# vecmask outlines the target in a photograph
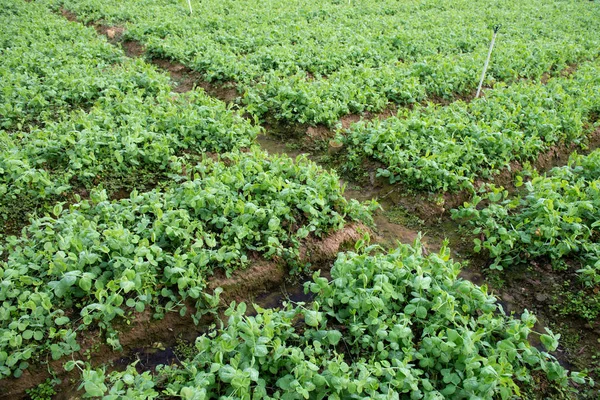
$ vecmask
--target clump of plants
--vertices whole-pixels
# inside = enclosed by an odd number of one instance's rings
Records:
[[[156,397],[162,395],[193,399],[220,398],[249,399],[253,398],[274,399],[344,398],[382,399],[408,397],[415,399],[512,398],[521,394],[521,388],[533,384],[542,376],[554,387],[567,391],[569,382],[587,383],[584,374],[566,371],[548,351],[556,350],[558,337],[548,330],[541,334],[533,331],[536,318],[526,310],[520,318],[507,316],[485,289],[457,277],[461,266],[449,259],[449,251],[445,246],[439,253],[423,256],[419,242],[413,246],[403,245],[391,253],[371,255],[375,248],[370,247],[359,253],[341,253],[333,268],[330,281],[315,272],[312,282],[305,284],[305,291],[316,295],[312,304],[289,304],[281,310],[266,310],[256,306],[257,316],[246,316],[246,304],[232,303],[226,313],[228,320],[222,327],[198,338],[195,345],[198,353],[178,366],[159,366],[154,374],[147,372],[140,374],[131,366],[125,371],[106,374],[103,369],[83,368],[83,387],[90,396]],[[527,341],[531,335],[539,336],[546,350],[538,350]]]

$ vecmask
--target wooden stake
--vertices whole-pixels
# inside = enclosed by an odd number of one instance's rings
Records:
[[[487,70],[491,57],[492,52],[497,34],[501,26],[500,25],[496,25],[493,29],[493,35],[489,50],[487,57],[482,74],[480,81],[475,98],[477,98],[480,96],[483,84]]]
[[[190,11],[190,15],[193,15],[192,5],[191,4],[191,0],[188,0],[188,3]]]

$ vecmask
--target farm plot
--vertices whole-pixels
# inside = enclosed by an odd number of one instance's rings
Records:
[[[304,158],[271,157],[257,148],[250,148],[259,129],[221,102],[198,90],[182,95],[173,93],[167,77],[141,61],[130,61],[87,28],[69,22],[38,3],[4,2],[0,17],[10,28],[3,42],[3,74],[10,78],[3,91],[2,105],[6,111],[2,134],[1,189],[4,218],[11,218],[12,204],[27,204],[27,211],[46,215],[32,218],[19,234],[0,237],[0,392],[9,396],[23,395],[15,382],[27,369],[71,357],[84,358],[82,332],[101,337],[114,349],[120,348],[119,331],[137,317],[149,312],[157,320],[174,310],[198,324],[202,315],[217,309],[220,289],[208,288],[212,275],[230,276],[252,264],[268,260],[279,270],[301,269],[309,256],[301,256],[302,243],[321,239],[353,222],[371,222],[369,206],[345,199],[337,177]],[[154,169],[164,172],[153,183],[161,188],[141,193],[122,181],[126,195],[109,198],[102,185],[128,174],[135,179]],[[85,68],[78,76],[59,71],[61,63],[74,69],[80,59]],[[8,35],[23,31],[23,38],[11,44]],[[89,86],[77,84],[77,80],[93,82]],[[29,60],[21,65],[16,60],[19,56]],[[57,63],[43,63],[58,56]]]
[[[478,181],[491,179],[517,162],[531,161],[554,146],[566,143],[579,143],[584,147],[587,143],[587,136],[592,132],[600,110],[600,61],[581,63],[573,76],[552,78],[545,84],[530,82],[519,82],[509,86],[489,90],[484,98],[467,103],[458,101],[446,106],[417,106],[411,110],[402,110],[390,118],[354,124],[340,135],[340,141],[347,146],[346,170],[361,170],[365,160],[374,160],[382,164],[377,174],[393,183],[400,182],[411,188],[434,192],[456,191],[462,189],[473,190]]]
[[[256,398],[272,399],[345,398],[384,399],[403,397],[430,399],[458,398],[507,399],[528,393],[541,379],[567,392],[568,381],[586,382],[581,374],[567,372],[546,352],[531,346],[527,338],[534,333],[535,316],[525,312],[519,320],[505,315],[486,291],[457,277],[460,266],[449,259],[449,250],[443,247],[440,254],[422,255],[419,242],[413,246],[405,245],[388,254],[374,256],[342,252],[331,270],[331,281],[315,273],[313,281],[305,285],[305,291],[316,294],[312,304],[289,305],[280,311],[258,309],[257,316],[246,316],[246,304],[232,304],[226,312],[227,326],[199,337],[191,351],[192,357],[177,365],[158,367],[159,380],[149,372],[139,373],[134,366],[107,376],[103,369],[84,368],[82,386],[89,396],[123,396],[131,398],[155,398],[163,395],[194,399],[226,397],[243,399]],[[541,340],[549,351],[557,347],[556,337],[550,332],[541,334]],[[70,363],[69,368],[83,368],[84,363]],[[550,390],[545,395],[559,394]]]
[[[522,179],[517,183],[525,189],[512,195],[502,188],[492,188],[454,212],[455,218],[467,221],[474,228],[473,233],[481,236],[475,240],[475,252],[486,251],[492,260],[488,268],[498,270],[524,267],[533,264],[550,264],[551,268],[558,271],[568,271],[572,276],[572,281],[566,281],[568,294],[560,311],[592,321],[597,319],[600,312],[600,299],[597,294],[600,283],[600,248],[598,228],[600,223],[600,150],[596,150],[587,156],[573,155],[568,165],[554,169],[547,174],[536,176],[524,183]]]
[[[78,203],[63,211],[60,204],[54,207],[54,215],[33,220],[21,237],[9,237],[4,249],[8,259],[0,263],[1,280],[0,373],[19,377],[31,358],[38,359],[47,351],[55,360],[79,350],[76,333],[92,324],[108,331],[110,343],[118,349],[118,334],[110,328],[112,319],[152,307],[157,317],[172,309],[185,313],[185,300],[191,298],[199,319],[214,302],[211,294],[204,291],[209,277],[217,268],[229,274],[249,264],[251,256],[279,257],[291,264],[299,259],[299,242],[310,235],[321,236],[344,226],[347,221],[369,220],[368,210],[354,201],[348,202],[342,197],[336,176],[328,174],[309,162],[301,161],[294,165],[285,158],[269,158],[259,150],[248,153],[231,154],[220,161],[205,160],[193,168],[196,178],[165,192],[132,193],[131,198],[109,203],[104,192],[92,192],[91,200]]]
[[[21,226],[26,214],[54,201],[72,199],[72,193],[86,194],[92,187],[100,183],[112,185],[112,192],[154,185],[157,176],[165,176],[173,172],[169,166],[205,152],[222,152],[250,146],[259,130],[239,115],[229,111],[224,104],[199,91],[181,95],[172,93],[168,77],[143,62],[125,58],[122,52],[98,37],[92,29],[83,27],[51,13],[43,6],[3,0],[0,22],[4,28],[0,34],[1,51],[0,64],[0,218],[4,225]]]
[[[598,225],[599,150],[595,150],[587,156],[573,154],[567,164],[540,175],[534,171],[516,177],[517,191],[491,185],[453,212],[453,217],[472,230],[471,244],[475,253],[482,255],[479,263],[489,276],[505,287],[505,299],[522,303],[535,310],[545,323],[560,331],[566,344],[563,352],[572,364],[580,368],[586,368],[597,373],[598,340],[600,304],[598,270],[600,266]],[[590,394],[589,399],[598,395]],[[582,393],[581,398],[588,398]]]
[[[371,225],[375,205],[346,199],[338,177],[303,157],[270,156],[254,145],[259,128],[244,116],[292,124],[334,125],[342,115],[400,108],[389,120],[358,123],[340,132],[346,171],[355,172],[368,161],[380,163],[379,175],[421,193],[490,190],[454,214],[474,227],[483,261],[470,251],[460,257],[478,267],[509,270],[515,260],[528,270],[544,262],[570,272],[570,298],[551,311],[581,319],[596,324],[598,307],[584,301],[597,298],[597,236],[594,209],[598,154],[574,157],[568,166],[531,180],[520,178],[527,191],[506,193],[482,182],[563,143],[585,147],[598,117],[598,10],[586,2],[549,1],[542,4],[484,2],[484,17],[468,2],[255,2],[193,2],[193,16],[184,1],[144,1],[48,0],[15,3],[4,1],[0,16],[10,28],[2,39],[2,53],[11,55],[0,71],[9,78],[0,101],[5,111],[0,141],[4,219],[19,205],[37,215],[18,234],[0,236],[0,398],[49,391],[48,369],[64,379],[59,390],[77,390],[89,397],[124,398],[405,398],[574,398],[592,391],[593,354],[573,367],[557,342],[573,344],[571,337],[560,337],[520,306],[511,316],[486,289],[457,277],[463,266],[453,261],[445,244],[438,253],[418,242],[389,249],[369,245],[363,224]],[[207,81],[237,88],[239,112],[199,90],[178,95],[166,76],[142,60],[132,60],[81,25],[61,17],[93,24],[116,44],[120,39],[140,44],[157,65],[180,62]],[[314,259],[320,269],[305,286],[304,303],[288,302],[279,310],[246,305],[255,300],[257,280],[262,291],[279,287],[290,272],[305,272]],[[499,44],[488,77],[485,98],[471,101],[487,48],[489,27],[502,22],[503,44]],[[158,367],[135,362],[132,342],[173,350],[177,335],[191,340]],[[415,224],[453,238],[453,243],[473,239],[445,214]],[[356,252],[341,253],[332,268],[331,262],[344,240],[355,243]],[[118,349],[125,350],[124,359],[113,365]],[[225,306],[231,299],[249,302]],[[530,225],[533,214],[540,232]]]
[[[58,0],[51,2],[74,13],[82,21],[126,26],[125,39],[138,41],[144,45],[149,56],[176,60],[201,73],[207,81],[234,84],[242,102],[252,114],[285,122],[333,125],[345,114],[383,111],[389,104],[406,105],[429,99],[452,99],[456,96],[469,96],[476,86],[488,48],[492,25],[503,24],[502,38],[498,43],[486,82],[487,86],[527,78],[539,80],[546,74],[557,75],[567,66],[597,57],[600,40],[596,34],[600,27],[600,10],[583,1],[552,1],[535,3],[519,1],[483,1],[474,7],[471,1],[459,0],[447,2],[397,1],[321,1],[317,2],[269,0],[220,1],[212,0],[192,3],[195,10],[191,16],[185,1],[146,1]]]

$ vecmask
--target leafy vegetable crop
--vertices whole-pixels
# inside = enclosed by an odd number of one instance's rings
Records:
[[[25,207],[29,211],[56,200],[74,185],[90,188],[113,176],[140,176],[146,171],[168,175],[172,157],[205,152],[223,152],[250,146],[259,129],[220,102],[197,90],[181,96],[172,92],[167,76],[140,60],[126,60],[122,53],[97,36],[93,29],[84,27],[53,14],[42,4],[4,1],[0,5],[0,23],[7,28],[0,33],[0,123],[6,130],[0,130],[0,221],[14,218],[15,210]]]
[[[521,394],[521,387],[534,383],[533,374],[541,374],[556,385],[567,385],[570,380],[585,383],[583,374],[568,372],[550,355],[531,346],[527,340],[537,319],[527,311],[518,319],[506,316],[486,290],[457,278],[460,266],[450,260],[448,248],[426,257],[421,254],[421,246],[418,242],[413,246],[403,245],[391,253],[372,256],[365,254],[341,253],[331,272],[331,282],[315,273],[312,283],[306,283],[305,291],[315,293],[314,304],[289,305],[280,311],[258,309],[257,316],[245,316],[246,306],[232,304],[225,314],[229,316],[226,326],[198,338],[195,345],[197,355],[178,366],[159,366],[154,376],[149,372],[139,373],[133,365],[121,372],[113,372],[107,377],[102,369],[84,368],[82,386],[88,395],[108,398],[153,398],[169,396],[191,399],[225,398],[234,399],[348,399],[380,399],[401,398],[424,399],[510,399]],[[548,331],[540,336],[548,350],[556,349],[558,336]],[[69,369],[83,363],[69,363]]]
[[[485,98],[477,99],[469,103],[458,101],[446,107],[429,106],[400,111],[397,116],[386,119],[354,124],[343,138],[348,148],[347,169],[359,169],[365,158],[371,158],[384,164],[377,174],[389,178],[391,183],[400,182],[417,189],[433,191],[443,191],[475,188],[476,180],[489,178],[510,166],[510,162],[530,160],[557,143],[570,142],[585,144],[585,137],[589,131],[585,124],[593,121],[600,107],[600,62],[596,61],[581,65],[572,78],[560,77],[551,79],[544,85],[531,82],[522,82],[506,87],[499,87],[488,91]]]
[[[132,193],[129,199],[109,202],[103,192],[92,192],[91,200],[72,205],[66,210],[56,204],[53,214],[32,221],[21,237],[9,237],[5,247],[6,261],[0,261],[0,374],[19,376],[31,360],[48,352],[54,360],[78,350],[77,334],[92,323],[108,331],[108,342],[118,349],[118,335],[111,328],[111,321],[118,317],[128,318],[132,311],[142,312],[149,306],[158,318],[172,308],[186,313],[186,300],[195,306],[197,318],[218,300],[204,290],[207,280],[216,269],[232,272],[247,265],[249,255],[277,256],[292,262],[297,261],[300,241],[309,235],[322,236],[343,226],[349,220],[369,220],[368,209],[356,202],[344,200],[337,176],[325,172],[310,161],[300,158],[294,163],[287,157],[269,157],[257,150],[249,153],[228,154],[219,160],[206,159],[194,168],[193,179],[165,192]]]
[[[36,4],[28,4],[22,1],[1,0],[0,21],[3,27],[0,36],[0,129],[13,130],[29,130],[31,126],[42,125],[48,120],[55,120],[71,110],[90,107],[109,90],[142,95],[152,95],[165,90],[168,86],[168,80],[166,76],[155,71],[147,64],[126,62],[122,52],[104,40],[100,40],[94,30],[75,23],[69,23],[60,16],[49,14],[47,8]]]
[[[524,183],[520,181],[524,189],[513,197],[499,187],[475,198],[454,213],[455,218],[465,218],[474,229],[474,233],[483,236],[475,240],[475,251],[487,250],[493,260],[490,269],[501,269],[521,265],[542,257],[548,257],[556,268],[563,269],[569,259],[579,259],[583,267],[578,272],[589,287],[600,285],[600,243],[598,231],[600,216],[600,149],[587,156],[573,155],[568,166],[556,168],[546,175],[534,176],[532,180]]]
[[[450,99],[457,94],[466,94],[476,87],[487,50],[493,24],[503,24],[503,29],[491,64],[487,83],[528,78],[540,79],[544,73],[556,74],[570,64],[598,57],[600,11],[588,2],[549,1],[542,3],[486,0],[474,7],[471,1],[414,2],[351,0],[325,0],[314,2],[281,0],[197,1],[191,16],[185,1],[178,1],[54,0],[50,3],[73,11],[82,20],[126,25],[126,38],[137,40],[145,45],[149,55],[177,60],[203,74],[207,81],[235,82],[242,101],[252,113],[289,122],[334,125],[342,115],[367,111],[381,111],[390,103],[404,105],[435,97]]]

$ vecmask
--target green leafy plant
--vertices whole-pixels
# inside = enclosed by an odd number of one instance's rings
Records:
[[[516,83],[507,87],[499,86],[488,91],[484,99],[477,99],[467,103],[459,101],[444,107],[433,106],[417,106],[411,110],[401,110],[397,115],[384,120],[357,123],[340,136],[348,149],[346,169],[350,171],[360,170],[366,159],[374,159],[384,165],[376,173],[393,183],[400,182],[413,188],[435,192],[454,191],[464,189],[473,191],[483,179],[490,179],[516,162],[524,162],[533,159],[556,144],[573,142],[585,145],[589,128],[585,124],[593,121],[600,99],[600,64],[597,60],[581,65],[573,77],[555,77],[544,85],[530,82]]]
[[[116,318],[130,318],[131,313],[152,309],[156,318],[161,318],[165,312],[176,310],[183,315],[191,311],[195,321],[218,305],[220,295],[205,292],[208,278],[219,268],[229,274],[248,265],[250,256],[279,257],[291,263],[298,262],[300,242],[310,235],[319,237],[343,227],[350,220],[370,221],[369,209],[355,201],[347,201],[343,196],[337,176],[327,173],[305,158],[298,158],[295,163],[287,157],[270,157],[257,149],[251,152],[226,154],[219,160],[206,159],[191,171],[192,179],[164,192],[157,190],[141,194],[135,192],[126,200],[108,202],[105,192],[93,191],[90,200],[71,205],[68,210],[57,204],[52,214],[32,221],[21,237],[8,237],[4,250],[8,258],[0,264],[0,374],[19,376],[28,365],[28,360],[47,352],[55,360],[79,350],[77,332],[93,324],[107,331],[107,342],[119,349],[118,334],[111,329],[111,322]]]
[[[552,1],[541,5],[514,0],[499,3],[487,0],[480,4],[485,16],[469,2],[454,0],[441,4],[401,3],[391,0],[374,2],[360,1],[347,2],[341,1],[313,2],[280,0],[233,2],[203,1],[191,16],[184,2],[134,0],[126,4],[117,0],[56,0],[49,2],[70,10],[83,22],[101,21],[110,24],[126,24],[125,38],[140,41],[150,56],[176,60],[201,74],[206,81],[235,83],[239,94],[239,99],[253,115],[291,122],[334,126],[342,116],[353,113],[382,111],[390,103],[405,105],[428,99],[450,100],[458,96],[467,96],[476,88],[489,43],[489,26],[501,23],[503,27],[485,85],[501,81],[513,82],[521,78],[540,80],[544,73],[557,76],[567,65],[593,59],[598,53],[599,11],[587,3]]]
[[[51,400],[53,396],[57,394],[55,387],[61,380],[48,378],[43,382],[38,385],[34,388],[25,390],[27,394],[31,400]]]
[[[430,399],[455,398],[512,398],[520,394],[521,386],[534,384],[533,373],[544,375],[553,385],[566,387],[571,379],[583,385],[587,381],[583,374],[567,371],[549,354],[532,347],[528,340],[537,319],[527,311],[518,319],[506,316],[486,290],[458,278],[460,266],[449,259],[449,251],[444,246],[440,253],[422,256],[420,242],[412,246],[404,245],[389,254],[368,255],[374,248],[365,248],[365,254],[341,253],[332,270],[330,282],[315,272],[313,282],[305,284],[305,291],[315,295],[313,304],[288,305],[279,311],[257,308],[257,316],[245,316],[246,304],[232,304],[226,312],[228,320],[224,327],[196,339],[196,355],[179,366],[158,366],[155,377],[147,371],[140,375],[131,365],[125,372],[114,372],[107,376],[103,369],[84,368],[82,386],[90,396],[174,396],[188,399],[226,397],[239,399],[262,398],[365,398],[383,399],[406,396]],[[548,351],[556,349],[558,336],[548,330],[539,337]]]
[[[1,5],[0,22],[5,28],[0,35],[0,203],[0,222],[15,219],[15,213],[26,214],[70,197],[69,189],[90,189],[98,184],[123,175],[142,176],[146,170],[169,175],[172,156],[178,156],[183,163],[186,158],[206,152],[222,152],[249,147],[260,130],[224,104],[199,91],[182,94],[173,93],[167,75],[144,61],[126,59],[123,53],[98,37],[93,29],[69,22],[62,17],[51,13],[44,4],[4,1]]]
[[[482,237],[475,239],[475,251],[487,250],[493,260],[491,269],[500,269],[523,264],[541,257],[548,257],[555,268],[566,268],[566,261],[571,258],[579,259],[583,266],[578,272],[588,286],[594,286],[600,283],[598,268],[600,256],[600,249],[596,230],[598,226],[600,203],[599,179],[600,175],[600,151],[595,151],[587,156],[572,155],[568,166],[553,169],[548,175],[534,175],[531,181],[518,180],[518,184],[523,186],[523,193],[511,196],[501,188],[493,188],[476,197],[453,214],[455,218],[463,219],[474,228],[473,233]]]

